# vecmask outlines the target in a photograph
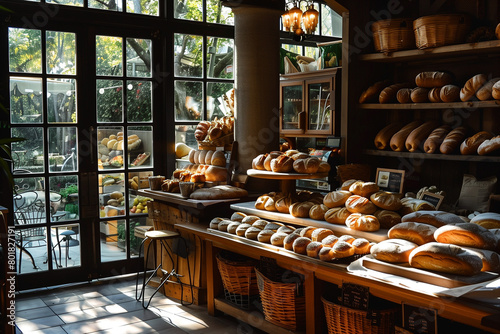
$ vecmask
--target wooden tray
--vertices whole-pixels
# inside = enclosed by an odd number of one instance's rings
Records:
[[[362,265],[366,268],[411,279],[417,281],[449,288],[453,288],[473,284],[484,282],[498,278],[499,275],[491,272],[480,272],[479,274],[472,276],[464,276],[447,274],[424,270],[410,267],[409,264],[393,264],[377,260],[372,255],[368,255],[362,258]]]
[[[247,175],[252,177],[268,179],[283,180],[309,179],[320,178],[324,178],[328,176],[328,173],[305,174],[293,173],[278,173],[264,170],[248,169],[247,171]]]

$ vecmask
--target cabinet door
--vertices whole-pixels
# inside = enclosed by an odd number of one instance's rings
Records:
[[[332,77],[327,78],[312,80],[308,80],[305,85],[306,89],[306,99],[307,121],[306,134],[325,134],[327,135],[332,134],[332,119],[336,110],[332,110],[334,105],[334,91],[332,85]]]
[[[303,97],[304,93],[303,80],[290,82],[281,83],[281,104],[280,127],[280,134],[302,134],[304,131],[304,127],[303,123],[306,119],[301,120],[304,114],[304,104]]]

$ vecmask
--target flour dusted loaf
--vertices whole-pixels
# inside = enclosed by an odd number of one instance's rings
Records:
[[[345,224],[346,220],[351,214],[351,212],[345,207],[335,207],[337,208],[332,208],[327,211],[324,216],[324,219],[329,223],[343,225]]]
[[[462,247],[474,253],[480,257],[483,263],[483,265],[481,269],[481,271],[487,271],[491,272],[500,273],[500,256],[497,252],[481,249],[465,247]]]
[[[290,157],[286,155],[283,155],[271,160],[270,166],[272,171],[274,172],[287,173],[292,171],[293,170],[293,166],[294,160]]]
[[[388,232],[388,237],[391,239],[402,239],[407,240],[419,245],[435,241],[434,234],[437,228],[431,225],[422,223],[412,222],[406,222],[404,223],[400,223],[392,227]]]
[[[335,190],[337,191],[333,191],[326,194],[323,200],[323,204],[329,208],[339,207],[344,205],[346,201],[352,194],[351,192],[343,190]]]
[[[349,212],[353,213],[372,214],[378,209],[376,207],[368,198],[357,195],[351,195],[347,200],[345,204],[345,206]]]
[[[320,160],[318,158],[314,157],[309,157],[311,158],[302,159],[298,159],[293,162],[293,170],[298,173],[305,174],[313,174],[317,172],[320,164]]]
[[[487,155],[499,150],[500,148],[500,135],[487,140],[486,140],[482,143],[479,146],[477,151],[479,155]]]
[[[386,210],[378,210],[373,214],[379,221],[381,230],[382,229],[389,229],[395,225],[401,222],[401,215],[398,213],[394,211]]]
[[[495,250],[497,245],[497,239],[494,234],[487,229],[479,225],[472,223],[461,223],[463,224],[450,225],[446,225],[439,228],[434,232],[434,237],[437,242],[453,244],[460,246],[470,247],[491,250]]]
[[[413,212],[403,216],[401,219],[402,222],[416,222],[428,224],[434,226],[438,228],[445,225],[450,224],[461,224],[465,221],[457,215],[449,212],[432,210],[430,211],[419,211]]]
[[[228,185],[221,185],[208,188],[201,188],[194,191],[190,196],[191,199],[203,200],[207,200],[224,199],[245,197],[248,196],[248,192],[244,189]]]
[[[380,230],[380,224],[378,220],[375,216],[371,215],[365,215],[358,213],[352,213],[346,220],[346,226],[354,230],[371,232]]]
[[[399,239],[388,239],[380,242],[372,246],[370,250],[371,255],[378,260],[386,262],[395,263],[408,263],[410,254],[418,245],[414,243],[407,240]]]
[[[399,210],[402,206],[401,200],[400,200],[399,196],[393,193],[382,191],[378,191],[370,196],[371,203],[372,202],[378,207],[385,210],[395,211]]]
[[[426,201],[414,198],[405,198],[401,199],[402,206],[400,210],[398,211],[403,215],[405,215],[414,212],[424,210],[434,210],[436,209],[434,205]]]
[[[372,182],[356,181],[349,187],[349,192],[355,195],[357,195],[365,197],[370,197],[370,195],[380,190],[378,185],[376,183]]]
[[[491,212],[486,212],[488,213],[482,213],[472,218],[470,222],[473,223],[477,224],[487,229],[500,229],[500,214]]]
[[[312,206],[309,212],[309,216],[311,219],[320,220],[325,220],[324,215],[325,217],[325,214],[329,209],[326,205],[322,204],[316,204]]]

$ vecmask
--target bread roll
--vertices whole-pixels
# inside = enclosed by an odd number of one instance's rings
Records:
[[[452,75],[446,72],[434,71],[430,71],[426,72],[422,72],[417,75],[415,79],[415,82],[418,87],[429,88],[437,87],[441,87],[452,83],[453,79]]]
[[[461,224],[465,221],[455,214],[443,211],[438,211],[432,210],[430,211],[420,211],[414,212],[404,215],[401,219],[402,222],[416,222],[428,224],[438,228],[445,225],[450,224]]]
[[[223,219],[225,220],[220,221],[218,225],[218,230],[223,232],[227,232],[227,229],[229,225],[233,223],[233,221],[227,219]]]
[[[458,148],[464,139],[466,135],[466,128],[461,126],[451,130],[445,138],[440,146],[440,152],[443,154],[450,154],[454,152],[456,148]]]
[[[319,251],[320,251],[323,246],[322,242],[312,241],[307,245],[306,250],[306,254],[310,257],[314,258],[318,258]]]
[[[453,85],[444,85],[440,90],[440,98],[442,102],[446,102],[450,103],[453,102],[460,101],[460,87]]]
[[[470,100],[475,94],[487,81],[487,76],[484,74],[477,74],[468,80],[460,92],[460,99],[464,102]]]
[[[272,232],[277,232],[277,231],[280,227],[284,226],[284,224],[276,222],[268,222],[264,227],[263,229],[270,230],[274,231]]]
[[[308,244],[312,242],[309,238],[305,237],[300,237],[299,235],[299,237],[295,239],[292,245],[292,248],[295,253],[306,255],[307,253],[307,248]]]
[[[493,85],[492,90],[492,96],[494,99],[499,100],[500,98],[500,81],[498,81]]]
[[[278,232],[277,232],[273,234],[270,239],[270,243],[275,246],[283,247],[284,240],[288,235],[289,234]]]
[[[324,246],[319,250],[318,254],[318,258],[322,261],[329,261],[333,260],[333,256],[331,253],[331,247]]]
[[[348,191],[342,190],[335,190],[337,191],[333,191],[326,194],[323,200],[323,203],[326,207],[331,208],[343,206],[348,198],[352,195],[352,193]]]
[[[267,154],[260,154],[252,160],[252,168],[258,170],[265,170],[264,166],[264,162],[267,156]]]
[[[338,243],[339,238],[338,237],[334,235],[331,235],[326,237],[321,241],[324,246],[327,247],[332,247],[337,241]]]
[[[407,215],[408,214],[416,211],[425,210],[431,211],[436,209],[434,205],[426,201],[418,199],[412,198],[403,198],[402,200],[401,198],[402,207],[399,212],[403,215]]]
[[[214,218],[210,221],[209,226],[212,229],[218,229],[218,224],[225,219],[221,218],[222,217],[216,217]]]
[[[284,151],[284,155],[289,156],[287,157],[291,157],[295,155],[301,153],[297,150],[293,149],[291,149],[287,150],[285,153]]]
[[[275,198],[277,197],[269,196],[264,203],[264,208],[266,211],[270,211],[274,212],[277,211],[275,204]]]
[[[277,233],[283,233],[288,234],[292,233],[296,230],[293,226],[289,226],[285,225],[278,228]]]
[[[309,212],[309,217],[316,220],[325,220],[324,217],[325,213],[328,211],[328,207],[326,205],[322,204],[317,204],[312,206]]]
[[[267,200],[271,198],[270,196],[266,194],[267,195],[262,195],[258,197],[254,205],[255,208],[259,210],[266,210],[265,208],[265,204],[267,201]]]
[[[384,81],[380,81],[375,83],[368,88],[364,91],[362,93],[359,99],[359,104],[365,103],[369,103],[376,102],[382,90],[389,85],[389,81],[385,80]]]
[[[270,243],[270,240],[272,236],[273,235],[276,233],[271,230],[266,230],[264,229],[258,233],[257,238],[258,241],[266,243]]]
[[[241,225],[241,222],[233,222],[227,226],[227,232],[231,234],[236,234],[236,230],[239,225]]]
[[[403,89],[399,89],[397,92],[396,98],[399,103],[408,103],[412,102],[411,96],[412,90],[411,88],[401,88]]]
[[[245,236],[247,239],[256,240],[258,235],[262,230],[259,228],[252,226],[250,227],[248,227],[245,232]]]
[[[427,153],[432,154],[438,149],[448,133],[451,131],[451,127],[448,125],[443,125],[433,130],[425,141],[424,144],[424,151]]]
[[[252,225],[255,221],[260,220],[260,217],[252,215],[247,215],[249,216],[244,217],[241,222],[244,223]]]
[[[245,223],[241,223],[236,229],[235,234],[236,232],[236,235],[244,237],[247,229],[253,226],[250,224]]]
[[[401,215],[399,215],[399,213],[393,211],[387,210],[377,210],[373,215],[378,219],[380,226],[381,229],[389,229],[395,225],[401,222]]]
[[[282,153],[272,152],[268,154],[264,161],[264,169],[268,171],[272,171],[271,164],[272,159],[274,159],[280,156],[281,154]]]
[[[344,190],[349,191],[350,186],[354,183],[360,180],[353,179],[349,179],[349,180],[344,181],[341,186],[341,190]]]
[[[211,165],[215,166],[224,167],[226,166],[226,159],[223,151],[215,151],[212,156],[211,163]]]
[[[286,155],[282,155],[272,160],[271,161],[271,168],[273,172],[287,173],[292,171],[293,169],[293,164],[294,160],[290,157]]]
[[[320,161],[320,163],[318,167],[317,173],[328,173],[331,169],[331,168],[330,164],[326,161]]]
[[[378,207],[382,209],[387,210],[396,211],[400,209],[402,205],[401,201],[398,195],[388,192],[382,191],[378,191],[370,196],[371,203],[372,202]]]
[[[369,197],[370,195],[379,191],[379,187],[376,183],[372,182],[357,181],[350,186],[349,191],[350,193],[361,196],[365,197]]]
[[[289,207],[296,201],[289,195],[285,197],[283,197],[281,198],[276,201],[275,206],[278,212],[285,213],[290,213]]]
[[[343,207],[335,207],[337,208],[332,208],[328,210],[325,214],[324,219],[329,223],[335,224],[344,225],[346,220],[351,214],[351,212],[349,212],[347,208]]]
[[[301,237],[300,234],[296,233],[292,233],[286,236],[283,242],[283,247],[288,250],[293,250],[293,244],[296,239]]]
[[[372,256],[378,260],[386,262],[395,263],[408,263],[409,261],[410,253],[419,246],[414,243],[407,240],[399,239],[387,239],[376,244],[371,247],[370,252]]]
[[[352,244],[342,241],[338,241],[331,247],[330,254],[331,254],[333,259],[337,259],[349,257],[354,255],[355,250]]]
[[[204,183],[206,180],[206,176],[204,174],[200,173],[193,173],[195,174],[191,174],[190,181],[190,182],[197,183]]]
[[[433,130],[437,128],[439,124],[435,121],[427,121],[413,130],[408,136],[405,143],[406,148],[409,152],[413,152],[417,150],[424,141],[426,140]]]
[[[486,140],[488,140],[492,138],[494,136],[490,133],[485,131],[481,131],[470,137],[464,140],[460,146],[460,151],[462,155],[466,155],[477,154],[478,147]]]
[[[481,88],[476,91],[476,96],[479,100],[483,101],[492,99],[492,91],[494,84],[496,84],[500,79],[500,77],[496,77],[486,82]]]
[[[293,170],[298,173],[305,174],[312,174],[316,173],[319,167],[320,161],[318,158],[314,157],[309,157],[311,158],[303,159],[299,159],[294,161],[293,164]]]
[[[442,102],[440,97],[440,93],[441,87],[433,87],[435,88],[431,88],[428,93],[428,100],[433,103],[437,103]]]
[[[496,273],[500,273],[500,256],[497,252],[481,249],[465,247],[463,247],[463,248],[468,250],[477,255],[482,261],[483,265],[481,269],[481,271],[487,271]]]
[[[205,170],[205,175],[206,181],[215,182],[226,182],[227,180],[227,169],[223,167],[211,166],[210,166]]]
[[[500,227],[500,214],[498,213],[489,212],[485,213],[482,213],[472,218],[470,222],[481,226],[487,229],[499,229]]]
[[[347,200],[345,204],[346,207],[349,212],[353,213],[372,214],[377,210],[376,206],[365,197],[364,197],[357,195],[351,195]]]
[[[245,213],[241,212],[235,212],[231,215],[230,220],[234,221],[241,222],[243,218],[247,216]]]
[[[429,90],[426,88],[418,87],[411,90],[411,92],[410,97],[412,102],[417,103],[423,103],[428,102],[428,96]]]
[[[309,154],[303,152],[299,152],[299,153],[294,154],[290,157],[295,161],[297,161],[297,160],[310,158]]]
[[[377,133],[374,140],[375,147],[380,150],[383,150],[388,147],[392,136],[402,128],[403,124],[399,122],[393,122],[386,126]]]
[[[367,239],[363,238],[357,238],[352,242],[352,246],[354,247],[354,253],[357,254],[363,255],[364,254],[370,254],[371,244]]]
[[[318,227],[308,226],[302,229],[299,234],[301,235],[299,236],[305,237],[310,239],[312,238],[312,234],[317,228]]]
[[[197,150],[194,150],[194,149],[190,151],[188,157],[189,162],[193,164],[195,163],[194,160],[195,162],[194,158],[196,154]]]
[[[472,223],[460,223],[462,224],[450,225],[446,225],[439,228],[434,232],[434,237],[437,242],[453,244],[460,246],[470,247],[491,250],[495,250],[497,243],[497,238],[487,229],[479,225]]]
[[[483,265],[483,263],[479,256],[470,251],[458,246],[451,244],[443,244],[432,242],[420,246],[412,251],[410,255],[409,262],[412,267],[458,275],[471,276],[479,273]]]
[[[209,165],[210,165],[212,160],[213,154],[216,152],[212,150],[208,150],[205,156],[205,159],[204,164]]]
[[[477,151],[479,155],[487,155],[491,153],[500,149],[500,135],[484,141],[484,142],[480,144]]]
[[[350,235],[343,235],[339,237],[338,241],[342,241],[352,244],[355,239],[356,238]]]
[[[412,121],[412,122],[406,125],[393,135],[390,141],[390,146],[393,151],[403,151],[405,148],[405,143],[408,136],[412,131],[422,124],[422,122],[420,121]]]
[[[388,232],[388,238],[393,239],[402,239],[410,241],[418,245],[421,245],[426,243],[435,241],[434,236],[434,232],[438,229],[431,225],[422,223],[410,222],[403,222],[405,223],[400,223],[392,227]]]
[[[375,216],[371,215],[365,215],[358,213],[352,213],[346,220],[346,226],[354,230],[371,232],[380,230],[380,224]]]
[[[290,213],[293,217],[304,218],[309,218],[309,212],[311,208],[315,203],[307,201],[305,202],[299,202],[293,203],[290,207]]]
[[[262,219],[259,219],[252,223],[253,228],[254,227],[256,227],[262,230],[263,229],[268,225],[268,223],[267,221]]]
[[[325,228],[317,228],[312,232],[311,237],[312,241],[316,241],[320,242],[325,238],[330,235],[332,235],[334,234],[332,230]]]
[[[389,86],[385,88],[380,92],[379,97],[379,103],[383,104],[386,103],[392,103],[396,101],[397,92],[401,89],[404,88],[410,87],[411,85],[407,83],[398,83]]]

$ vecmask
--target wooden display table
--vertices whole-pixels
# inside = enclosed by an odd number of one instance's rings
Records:
[[[262,179],[279,180],[281,181],[281,192],[286,193],[294,193],[296,188],[296,180],[305,179],[316,179],[328,177],[328,173],[307,174],[291,173],[278,173],[264,170],[248,169],[247,171],[247,175],[253,177]]]

